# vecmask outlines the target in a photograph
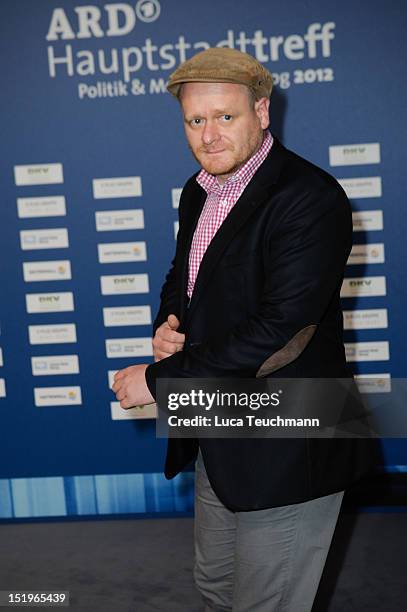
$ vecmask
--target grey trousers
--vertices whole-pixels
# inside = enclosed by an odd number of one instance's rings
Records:
[[[307,502],[263,510],[235,513],[227,509],[216,496],[208,480],[200,452],[196,464],[195,507],[195,561],[194,576],[196,585],[203,599],[206,611],[261,612],[307,612],[311,610],[332,538],[343,497],[343,491]]]

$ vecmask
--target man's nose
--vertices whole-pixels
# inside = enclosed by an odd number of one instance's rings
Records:
[[[211,121],[206,121],[202,134],[202,140],[205,145],[207,145],[211,144],[216,141],[219,137],[219,132],[217,127],[215,123]]]

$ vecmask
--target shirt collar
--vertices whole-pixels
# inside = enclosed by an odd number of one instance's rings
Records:
[[[195,180],[208,194],[212,192],[220,192],[226,187],[232,184],[239,184],[244,188],[245,188],[269,153],[273,143],[273,138],[270,132],[266,129],[262,144],[258,150],[254,153],[250,159],[221,185],[216,176],[209,173],[202,168]]]

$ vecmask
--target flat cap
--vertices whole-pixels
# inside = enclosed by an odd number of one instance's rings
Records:
[[[265,97],[270,98],[272,87],[272,76],[266,68],[252,56],[234,49],[214,47],[204,50],[183,63],[170,75],[167,88],[170,93],[178,98],[182,84],[190,82],[221,82],[242,84],[247,86],[253,93],[256,100]]]

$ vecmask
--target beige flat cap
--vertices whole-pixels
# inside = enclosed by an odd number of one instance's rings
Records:
[[[214,47],[204,50],[183,63],[170,75],[167,88],[170,93],[178,98],[182,84],[189,82],[221,82],[242,84],[247,86],[253,93],[256,99],[264,97],[270,98],[272,87],[272,76],[266,68],[252,56],[234,49]]]

